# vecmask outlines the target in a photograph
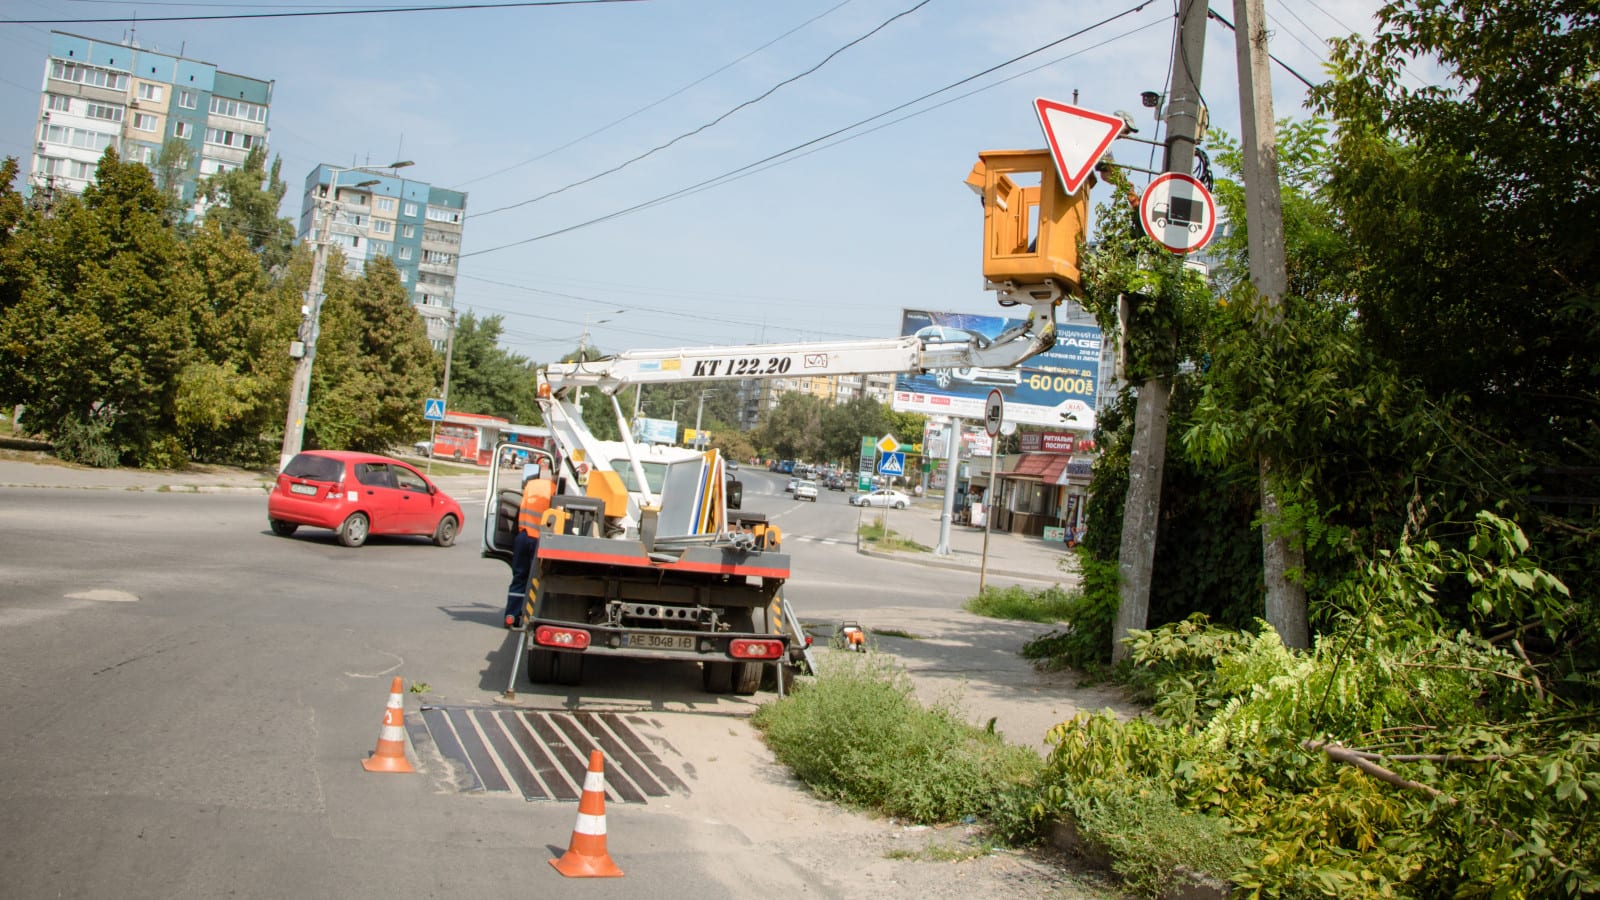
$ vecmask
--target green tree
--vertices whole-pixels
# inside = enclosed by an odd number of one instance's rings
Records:
[[[878,438],[893,428],[887,407],[872,398],[860,397],[843,404],[826,407],[822,415],[822,450],[819,458],[829,460],[850,459],[858,454],[860,441],[863,436]]]
[[[1595,426],[1600,365],[1600,189],[1594,174],[1594,137],[1600,129],[1600,9],[1582,0],[1487,0],[1445,5],[1407,0],[1383,8],[1376,38],[1336,40],[1331,57],[1334,77],[1313,96],[1338,127],[1326,192],[1340,213],[1360,338],[1404,383],[1419,386],[1432,439],[1417,481],[1399,488],[1411,499],[1411,520],[1429,523],[1440,538],[1469,534],[1462,519],[1480,509],[1501,506],[1515,517],[1589,612],[1574,634],[1593,636],[1600,619],[1593,600],[1600,585],[1600,526],[1592,498],[1600,495],[1600,429]],[[1450,74],[1445,87],[1413,89],[1402,80],[1407,60],[1434,59]]]
[[[145,166],[121,162],[114,149],[108,149],[81,201],[62,200],[52,218],[16,237],[29,261],[23,266],[27,280],[0,319],[0,345],[14,367],[6,380],[7,402],[27,404],[33,428],[52,437],[63,456],[97,464],[174,465],[184,457],[168,425],[175,418],[178,375],[192,358],[192,340],[188,327],[196,301],[192,280],[184,275],[182,250],[165,217],[167,205]]]
[[[192,326],[197,352],[180,376],[175,423],[179,437],[191,458],[252,465],[273,458],[278,446],[292,364],[286,348],[300,321],[298,296],[274,289],[247,239],[242,234],[225,232],[220,223],[208,220],[197,229],[185,246],[189,272],[196,280],[201,303],[196,306]],[[309,258],[309,250],[301,249],[300,254]]]
[[[277,214],[288,187],[280,177],[281,159],[274,159],[268,172],[265,163],[265,151],[258,146],[250,151],[240,167],[209,176],[199,185],[198,192],[205,200],[205,220],[216,222],[225,232],[241,234],[261,259],[263,268],[270,273],[278,272],[287,264],[295,242],[295,229],[292,223]]]
[[[184,222],[186,204],[183,190],[184,176],[194,161],[194,151],[186,141],[172,137],[165,142],[152,166],[152,174],[156,188],[167,198],[166,223],[176,228],[181,228]]]
[[[343,275],[343,254],[333,251],[328,262],[321,334],[318,341],[306,428],[306,447],[386,452],[391,447],[411,441],[420,432],[419,411],[440,382],[442,363],[433,350],[421,317],[412,306],[397,270],[387,256],[371,259],[358,279]]]
[[[821,459],[825,448],[822,430],[824,412],[827,407],[826,401],[814,395],[798,392],[789,392],[781,395],[775,406],[767,412],[753,437],[757,445],[780,457],[815,461]]]
[[[480,414],[500,416],[520,424],[536,425],[543,423],[536,401],[537,371],[535,365],[527,358],[509,352],[498,344],[503,331],[503,317],[495,315],[480,319],[470,311],[458,317],[454,335],[451,360],[449,401],[452,409]]]

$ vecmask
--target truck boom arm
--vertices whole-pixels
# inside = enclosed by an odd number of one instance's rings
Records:
[[[558,394],[567,387],[594,387],[611,396],[626,385],[753,378],[884,373],[919,373],[935,369],[972,367],[1009,368],[1053,347],[1056,337],[1054,309],[1063,296],[1051,285],[1051,289],[1011,295],[1004,302],[1029,305],[1027,319],[991,340],[975,335],[971,341],[925,341],[912,334],[896,338],[833,342],[790,343],[629,351],[595,360],[550,364],[545,375],[552,392]]]

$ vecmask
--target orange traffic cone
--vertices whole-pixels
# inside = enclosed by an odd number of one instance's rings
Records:
[[[362,761],[363,768],[370,772],[412,773],[414,769],[406,758],[403,703],[403,679],[397,676],[393,679],[389,698],[385,711],[381,732],[373,755]]]
[[[606,847],[606,829],[604,809],[605,795],[602,751],[592,750],[579,805],[579,812],[567,852],[561,858],[550,860],[550,864],[566,877],[620,877],[624,874],[609,857]]]

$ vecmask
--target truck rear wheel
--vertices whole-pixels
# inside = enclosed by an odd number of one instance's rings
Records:
[[[584,659],[582,653],[568,652],[551,652],[554,659],[554,680],[557,684],[567,686],[574,686],[581,684]]]
[[[731,679],[732,692],[737,695],[744,696],[750,696],[757,693],[761,680],[762,670],[765,664],[758,662],[738,662],[733,664]]]
[[[731,693],[742,696],[754,695],[758,691],[764,664],[760,662],[734,661],[708,662],[704,664],[703,680],[705,689],[712,693]],[[725,620],[734,632],[752,633],[757,631],[755,609],[729,610]]]
[[[527,653],[527,676],[530,683],[535,684],[546,684],[555,681],[555,658],[557,654],[553,651],[538,649],[529,649]]]
[[[726,661],[708,661],[703,662],[703,687],[708,693],[719,694],[731,693],[733,686],[733,663]]]

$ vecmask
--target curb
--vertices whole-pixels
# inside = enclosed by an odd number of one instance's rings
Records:
[[[68,490],[89,490],[131,492],[151,492],[213,494],[265,494],[270,490],[267,485],[251,486],[221,485],[188,485],[184,484],[158,485],[63,484],[55,483],[2,483],[0,488]]]

